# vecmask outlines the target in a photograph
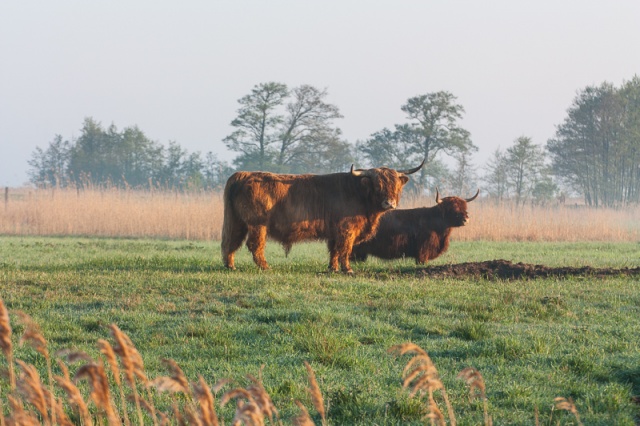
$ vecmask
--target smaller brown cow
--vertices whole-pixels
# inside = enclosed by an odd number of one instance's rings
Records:
[[[388,211],[382,216],[376,235],[371,239],[353,247],[352,258],[357,261],[365,261],[369,255],[384,259],[394,259],[406,257],[414,258],[417,264],[425,264],[428,260],[435,259],[447,250],[449,245],[449,238],[453,227],[458,227],[466,225],[470,219],[467,210],[467,202],[471,202],[477,198],[479,191],[471,198],[465,199],[453,196],[440,199],[438,191],[436,187],[436,205],[432,207]]]

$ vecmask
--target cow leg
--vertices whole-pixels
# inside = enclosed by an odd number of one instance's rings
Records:
[[[247,246],[253,255],[253,259],[257,266],[264,270],[269,268],[264,255],[264,251],[266,244],[267,227],[263,225],[256,226],[250,226],[248,231]]]
[[[339,253],[336,246],[336,239],[329,239],[327,243],[330,255],[330,260],[329,264],[328,269],[333,272],[337,272],[339,269],[339,263],[338,259],[339,257]]]
[[[342,272],[352,274],[353,272],[350,266],[350,258],[356,237],[353,233],[349,232],[342,237],[339,237],[337,246],[338,244],[339,261],[341,268]]]
[[[247,235],[247,226],[243,223],[239,221],[235,221],[229,225],[227,221],[226,217],[222,237],[222,241],[221,245],[223,261],[225,266],[226,267],[233,270],[235,269],[234,260],[234,253],[239,249]]]

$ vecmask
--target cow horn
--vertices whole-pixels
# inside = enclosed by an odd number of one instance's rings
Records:
[[[352,164],[350,172],[353,176],[361,176],[365,175],[365,172],[363,171],[354,170],[354,165]]]
[[[470,202],[474,200],[478,197],[479,193],[479,189],[478,189],[476,194],[472,197],[465,200],[466,202]]]
[[[442,201],[439,196],[439,192],[437,186],[436,188],[436,204],[438,204],[442,203]]]
[[[426,157],[425,157],[419,166],[416,167],[412,169],[404,170],[397,170],[397,172],[402,174],[409,175],[414,173],[420,170],[423,166],[426,160]]]

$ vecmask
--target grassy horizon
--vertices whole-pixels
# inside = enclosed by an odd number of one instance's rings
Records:
[[[277,243],[267,243],[267,257],[273,269],[265,272],[257,270],[245,247],[238,254],[238,272],[223,270],[218,242],[88,238],[0,237],[0,292],[10,311],[23,310],[39,322],[52,350],[74,347],[97,357],[96,340],[106,338],[109,324],[114,323],[129,335],[144,358],[150,377],[167,373],[159,359],[173,358],[193,381],[200,374],[211,384],[224,377],[244,384],[246,374],[262,375],[263,383],[287,423],[297,412],[296,398],[310,408],[304,360],[313,367],[328,407],[329,424],[424,424],[425,403],[410,399],[401,386],[401,374],[407,359],[387,354],[389,347],[411,341],[423,347],[435,362],[461,426],[482,423],[482,404],[469,402],[464,384],[455,375],[471,365],[484,375],[490,414],[496,424],[533,424],[536,406],[542,423],[572,424],[572,415],[553,409],[555,397],[572,397],[585,425],[633,425],[639,409],[629,399],[640,392],[640,283],[636,277],[580,277],[507,281],[460,279],[431,280],[401,273],[416,267],[409,260],[356,264],[354,277],[325,273],[328,256],[322,243],[299,244],[286,259]],[[518,262],[572,266],[639,267],[640,247],[637,243],[575,243],[454,241],[448,253],[431,264],[456,263],[501,258]],[[17,357],[32,363],[44,374],[44,363],[27,347],[16,348]],[[220,411],[227,420],[232,416],[232,406]]]

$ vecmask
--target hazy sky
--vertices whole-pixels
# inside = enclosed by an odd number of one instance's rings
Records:
[[[120,129],[137,124],[150,138],[166,145],[171,139],[190,151],[215,152],[225,161],[234,157],[220,141],[233,130],[229,124],[237,112],[237,101],[260,82],[277,81],[293,87],[306,83],[328,91],[327,101],[338,106],[345,117],[337,122],[347,140],[354,142],[384,128],[407,121],[399,107],[412,96],[444,90],[453,93],[466,110],[462,126],[471,132],[472,141],[480,148],[476,164],[481,166],[498,146],[505,148],[521,135],[530,136],[539,145],[554,135],[555,126],[561,123],[578,89],[608,81],[618,86],[640,72],[640,1],[538,0],[464,1],[246,0],[171,1],[149,0],[69,1],[1,1],[0,5],[0,186],[15,186],[27,182],[27,162],[37,145],[45,149],[57,133],[70,140],[78,136],[85,117],[92,117],[106,127],[113,123]]]

